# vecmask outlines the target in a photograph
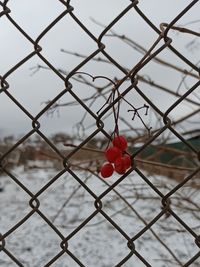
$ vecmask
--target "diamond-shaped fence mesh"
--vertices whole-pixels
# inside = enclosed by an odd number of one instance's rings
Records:
[[[190,59],[189,53],[179,48],[176,42],[177,35],[187,35],[189,45],[198,44],[199,32],[183,25],[182,20],[193,9],[199,9],[199,0],[189,1],[168,23],[164,22],[158,26],[149,16],[142,1],[124,1],[122,9],[104,24],[104,13],[100,22],[93,19],[94,25],[100,28],[101,32],[97,34],[79,16],[77,1],[56,0],[60,11],[41,27],[40,33],[33,37],[28,28],[19,19],[23,14],[23,2],[6,0],[0,2],[0,22],[8,24],[7,36],[1,40],[9,39],[18,38],[30,48],[22,52],[20,46],[16,44],[12,51],[1,52],[3,56],[11,60],[14,54],[17,61],[7,68],[2,66],[0,76],[1,83],[0,94],[0,101],[8,103],[8,109],[2,111],[2,118],[9,117],[10,107],[16,111],[16,115],[25,118],[28,126],[25,134],[7,146],[1,146],[0,157],[1,180],[5,183],[6,191],[1,188],[0,249],[0,266],[95,266],[108,267],[127,266],[200,266],[199,205],[199,147],[198,138],[185,139],[184,130],[194,118],[198,124],[199,102],[198,91],[200,83],[199,78],[199,64]],[[127,136],[128,148],[124,153],[131,160],[131,164],[108,179],[103,179],[99,173],[104,160],[103,153],[118,135]],[[69,118],[75,121],[77,137],[74,142],[62,141],[62,148],[49,136],[45,129],[46,121],[49,114],[57,132],[61,131],[55,122],[58,118],[55,112],[66,113],[66,123]],[[144,25],[140,35],[147,35],[150,31],[153,37],[146,48],[124,34],[118,34],[117,28],[125,19],[133,17]],[[59,69],[53,54],[45,49],[53,30],[66,39],[69,49],[61,49],[68,56],[75,56],[74,60],[65,62],[66,70]],[[36,111],[31,109],[32,95],[20,71],[27,67],[28,62],[35,64],[31,71],[34,75],[30,77],[39,91],[37,97],[45,91],[46,101]],[[28,168],[21,172],[10,167],[12,157],[15,166],[23,156],[37,165],[39,157],[57,163],[56,169],[50,170],[49,165],[31,173]],[[151,67],[155,76],[166,76],[168,81],[164,84],[156,81],[146,74]],[[18,96],[14,78],[21,80],[20,87],[27,87],[23,97]],[[175,73],[181,75],[181,82],[176,91],[171,84]],[[47,2],[46,10],[36,10],[33,26],[37,19],[37,15],[45,17],[50,7]],[[81,53],[72,52],[74,42],[83,43]],[[53,89],[44,81],[50,77],[54,77]],[[129,22],[128,26],[133,33],[137,27],[137,23]],[[29,143],[31,138],[36,136],[40,141],[33,146]],[[126,54],[128,47],[139,54]],[[43,76],[43,82],[36,83],[39,75]],[[116,162],[108,166],[118,169]],[[63,26],[61,33],[57,29],[58,24]],[[123,46],[119,49],[116,42],[121,42]],[[169,143],[170,136],[177,141]],[[95,1],[98,9],[101,1]],[[21,14],[16,15],[19,5]],[[181,116],[176,117],[176,110]],[[173,63],[172,57],[178,64]],[[12,190],[14,184],[16,191]]]

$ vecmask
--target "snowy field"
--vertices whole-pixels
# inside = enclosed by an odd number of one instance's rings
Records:
[[[65,253],[50,266],[58,267],[75,267],[79,266],[94,267],[115,267],[125,257],[130,253],[127,244],[127,240],[99,213],[69,240],[68,248],[80,261],[82,265],[77,264],[70,256]],[[161,210],[161,198],[134,172],[129,176],[112,191],[102,199],[103,209],[128,236],[132,237],[145,227],[145,223],[149,223]],[[194,243],[194,237],[190,234],[171,216],[163,215],[150,229],[146,231],[134,242],[137,251],[152,267],[165,267],[182,266],[200,250]],[[95,211],[94,199],[74,178],[71,174],[66,173],[61,176],[38,197],[40,204],[39,210],[55,225],[65,238],[90,215]],[[18,228],[7,236],[5,248],[9,251],[26,267],[43,267],[61,251],[60,244],[62,240],[48,224],[36,212]],[[23,190],[10,178],[4,175],[0,177],[0,231],[3,235],[31,211],[29,204],[30,196]],[[178,191],[172,198],[171,208],[198,234],[199,228],[199,199],[196,189],[189,190],[185,188]],[[53,169],[39,170],[35,169],[25,170],[20,166],[11,172],[34,194],[38,191],[54,177],[57,172]],[[108,186],[95,176],[85,172],[75,172],[82,181],[97,195],[101,194]],[[149,179],[164,195],[177,184],[167,178],[159,176],[148,176]],[[1,250],[0,255],[0,267],[11,267],[18,266]],[[134,254],[128,261],[120,266],[129,267],[141,267],[146,266]],[[110,184],[116,181],[119,176],[105,180]],[[190,266],[200,266],[200,259],[198,259]],[[120,199],[119,194],[124,198]]]

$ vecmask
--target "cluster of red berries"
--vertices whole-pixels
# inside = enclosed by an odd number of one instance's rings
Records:
[[[105,162],[101,168],[100,172],[102,177],[105,178],[107,178],[111,176],[114,172],[114,171],[118,173],[119,174],[123,174],[125,173],[127,169],[131,167],[131,159],[129,155],[124,153],[127,147],[127,141],[125,137],[123,136],[116,136],[112,141],[112,146],[111,146],[105,150],[105,156],[107,160],[107,162]]]

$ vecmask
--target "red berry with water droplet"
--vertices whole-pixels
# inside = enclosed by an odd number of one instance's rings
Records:
[[[124,174],[126,172],[126,168],[124,162],[123,157],[119,157],[119,159],[118,157],[114,163],[114,170],[119,174]]]
[[[102,177],[104,178],[108,178],[109,177],[113,174],[114,170],[114,168],[112,164],[110,163],[105,163],[101,168],[100,172]]]
[[[123,174],[125,173],[127,169],[131,167],[131,157],[129,155],[125,155],[123,156],[122,156],[116,159],[116,161],[114,163],[114,170],[119,174]]]

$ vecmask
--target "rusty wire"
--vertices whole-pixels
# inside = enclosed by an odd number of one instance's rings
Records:
[[[6,18],[12,25],[33,47],[33,51],[22,59],[14,66],[5,73],[0,76],[1,83],[0,94],[4,95],[8,98],[25,114],[32,124],[32,129],[17,142],[7,151],[0,155],[0,169],[30,197],[29,203],[31,210],[27,215],[6,232],[0,234],[0,252],[7,254],[11,261],[18,266],[24,266],[6,246],[6,242],[7,238],[25,223],[33,214],[37,213],[53,231],[57,234],[60,239],[60,251],[57,255],[46,262],[45,267],[54,265],[61,256],[66,253],[79,266],[85,266],[80,259],[73,254],[69,246],[70,240],[98,214],[100,214],[123,236],[127,243],[127,255],[116,264],[115,267],[126,266],[125,263],[132,257],[136,257],[146,266],[152,266],[146,257],[140,254],[135,243],[146,231],[150,230],[155,237],[159,239],[159,235],[154,232],[152,226],[156,224],[160,218],[170,214],[193,238],[194,243],[200,249],[200,236],[170,208],[170,199],[180,188],[193,179],[200,169],[199,165],[186,177],[180,181],[175,187],[166,194],[163,194],[148,178],[140,169],[134,160],[144,149],[150,145],[165,131],[170,131],[194,153],[200,159],[199,151],[194,147],[175,129],[174,124],[169,117],[170,113],[192,93],[200,86],[199,75],[199,67],[193,63],[173,46],[172,40],[169,36],[169,32],[173,30],[184,32],[192,35],[199,36],[199,33],[183,28],[176,26],[177,22],[193,7],[197,4],[198,0],[191,1],[170,23],[162,23],[159,29],[152,23],[139,7],[138,0],[131,1],[123,11],[105,27],[99,36],[94,36],[86,26],[79,20],[73,7],[73,1],[58,0],[63,6],[63,12],[50,23],[40,34],[35,40],[31,38],[17,22],[12,17],[12,13],[9,7],[9,0],[5,0],[0,2],[1,11],[0,18]],[[77,175],[73,170],[70,159],[99,133],[103,134],[109,141],[113,136],[104,129],[104,116],[113,111],[115,106],[133,89],[142,97],[149,106],[152,109],[162,118],[164,125],[150,135],[147,141],[136,151],[131,155],[134,163],[131,169],[130,169],[115,182],[111,185],[100,195],[96,195]],[[129,176],[134,170],[156,194],[160,200],[162,208],[152,220],[148,222],[143,221],[145,226],[137,233],[133,237],[126,233],[104,210],[104,197],[113,191],[118,194],[116,187]],[[88,192],[93,199],[95,211],[88,216],[80,225],[67,236],[63,235],[52,221],[40,209],[40,204],[39,197],[65,173],[69,173],[79,184],[83,188]],[[178,99],[164,113],[144,94],[139,81],[148,82],[154,86],[154,84],[140,75],[140,70],[154,60],[160,60],[156,57],[165,49],[169,49],[193,71],[191,75],[197,79],[197,82],[182,95],[177,93]],[[96,123],[96,129],[77,146],[67,156],[55,146],[49,138],[40,130],[41,126],[39,121],[42,116],[57,105],[57,101],[66,93],[70,94],[82,107],[83,109],[93,117]],[[54,152],[55,156],[63,162],[63,166],[62,170],[38,191],[34,195],[6,166],[6,160],[8,156],[35,133],[43,139]],[[46,67],[50,69],[63,83],[63,89],[55,98],[46,103],[45,107],[41,109],[37,116],[33,116],[12,94],[8,80],[9,76],[33,57],[39,57]],[[90,55],[83,57],[81,63],[71,70],[66,74],[56,68],[47,58],[42,55],[42,47],[39,43],[57,23],[66,16],[72,20],[81,28],[96,45],[96,49]],[[149,50],[145,51],[141,60],[129,70],[118,63],[106,50],[106,46],[104,43],[104,38],[121,19],[129,13],[133,9],[157,35],[157,38]],[[88,105],[75,94],[73,90],[73,80],[77,74],[82,73],[82,67],[95,58],[103,55],[107,62],[112,64],[123,73],[123,77],[117,81],[106,79],[110,83],[114,86],[114,91],[118,93],[113,100],[109,102],[97,113],[93,112]],[[200,250],[186,262],[181,262],[170,249],[160,240],[173,257],[177,266],[191,266],[200,256]],[[126,89],[119,93],[120,87],[128,82]],[[133,209],[125,198],[119,195],[122,200]],[[185,70],[177,70],[186,74],[190,74]],[[116,125],[119,114],[116,113]],[[93,80],[99,78],[90,76]],[[136,115],[138,110],[133,110]],[[116,127],[115,131],[119,131]]]

